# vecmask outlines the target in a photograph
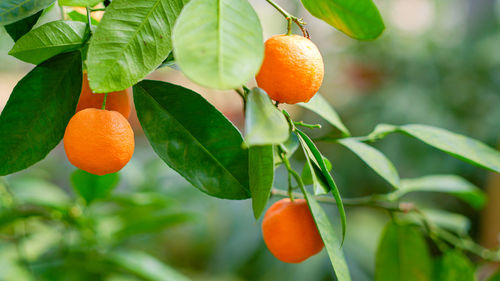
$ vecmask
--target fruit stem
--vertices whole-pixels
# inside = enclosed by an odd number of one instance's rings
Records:
[[[298,173],[292,168],[289,161],[287,157],[284,153],[279,154],[288,171],[289,175],[293,176],[300,188],[304,193],[305,189],[302,179]],[[293,193],[292,191],[291,178],[289,182],[288,196],[292,202],[294,198],[296,193]]]
[[[308,128],[313,128],[311,129],[317,128],[321,128],[321,125],[319,124],[309,124],[302,122],[304,121],[301,121],[297,122],[293,122],[295,126],[300,126]]]
[[[106,93],[105,92],[104,97],[101,109],[104,110],[105,110],[106,103],[107,101],[107,97],[108,93]]]
[[[310,36],[307,30],[304,28],[305,22],[301,19],[292,15],[285,10],[277,4],[272,0],[265,0],[272,6],[285,17],[288,22],[288,24],[287,35],[291,35],[292,31],[292,22],[295,22],[301,30],[303,34],[303,36],[309,38],[310,40]]]

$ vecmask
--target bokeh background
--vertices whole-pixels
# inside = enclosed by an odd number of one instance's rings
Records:
[[[54,198],[75,196],[71,188],[70,176],[75,169],[67,160],[61,144],[44,160],[29,169],[4,178],[15,192],[13,197],[0,187],[0,210],[16,200],[16,195],[29,203],[47,200],[48,218],[30,217],[9,221],[8,214],[0,215],[0,280],[110,280],[115,281],[158,280],[147,276],[153,269],[128,270],[106,262],[103,258],[110,249],[124,249],[144,251],[195,280],[233,281],[246,280],[278,281],[334,280],[330,263],[325,251],[301,264],[289,265],[274,259],[261,240],[260,223],[253,218],[250,201],[231,201],[212,198],[194,188],[158,159],[145,138],[134,113],[129,117],[136,134],[137,148],[131,161],[120,173],[120,184],[109,200],[98,201],[88,208],[78,201],[66,213],[50,205]],[[384,0],[376,1],[386,23],[386,30],[380,38],[372,42],[358,42],[347,37],[323,22],[310,16],[297,0],[277,2],[293,14],[304,17],[310,34],[324,56],[326,78],[320,91],[337,110],[353,135],[365,135],[379,123],[399,124],[416,123],[435,125],[476,138],[494,147],[500,145],[500,1],[496,0]],[[402,178],[436,174],[455,174],[463,176],[488,192],[490,201],[484,212],[478,212],[453,198],[432,193],[405,198],[428,208],[437,208],[462,214],[470,235],[489,248],[497,247],[500,218],[500,180],[487,172],[459,161],[410,138],[394,135],[375,144],[394,162]],[[373,280],[375,251],[381,230],[388,218],[387,214],[372,209],[348,208],[348,229],[344,250],[355,281]],[[319,144],[320,148],[333,163],[333,173],[344,198],[390,191],[390,187],[345,148],[331,144]],[[202,94],[239,127],[243,126],[242,104],[235,92],[222,92],[204,89],[189,82],[178,70],[163,68],[151,74],[150,78],[184,85]],[[4,30],[0,28],[0,110],[4,106],[14,86],[33,66],[6,55],[14,43]],[[286,23],[281,15],[263,0],[251,0],[263,24],[264,37],[286,32]],[[314,136],[337,132],[317,116],[290,105],[290,110],[296,119],[324,125],[322,131],[309,131]],[[60,18],[59,8],[55,7],[43,16],[37,25]],[[278,169],[276,187],[286,187],[285,170]],[[335,208],[324,206],[339,230]],[[299,170],[303,165],[301,156],[296,155],[293,165]],[[172,220],[171,214],[184,214]]]

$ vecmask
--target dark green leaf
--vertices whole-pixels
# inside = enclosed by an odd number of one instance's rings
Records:
[[[350,0],[302,0],[304,7],[314,16],[323,20],[341,31],[351,37],[360,40],[371,40],[376,38],[382,33],[385,28],[383,20],[375,4],[370,0],[358,0],[354,1]]]
[[[500,173],[500,151],[494,149],[477,140],[439,128],[426,125],[414,124],[400,126],[396,126],[383,124],[376,127],[374,131],[367,137],[372,140],[384,137],[389,133],[400,132],[420,140],[461,160],[472,164],[495,172]]]
[[[249,178],[250,190],[252,198],[252,205],[255,218],[258,219],[265,207],[270,196],[274,178],[274,154],[272,144],[267,146],[253,146],[249,148]]]
[[[203,86],[220,89],[233,89],[239,87],[253,77],[260,68],[264,53],[262,30],[259,19],[252,7],[246,0],[191,0],[183,10],[174,28],[173,37],[174,50],[177,62],[184,74],[193,81]]]
[[[72,203],[69,197],[62,189],[55,185],[42,179],[30,177],[24,177],[9,182],[10,190],[11,190],[16,201],[21,204],[29,204],[59,209],[67,208]]]
[[[88,21],[87,16],[78,12],[75,10],[72,11],[66,14],[71,20],[76,21],[87,23]],[[99,23],[99,21],[98,21],[92,17],[91,18],[91,22],[93,26],[97,26]]]
[[[476,209],[481,209],[486,202],[486,197],[482,190],[477,187],[463,178],[455,175],[432,175],[423,177],[411,179],[403,179],[401,182],[401,189],[395,193],[400,197],[411,192],[437,192],[450,194],[459,198],[466,202]]]
[[[55,0],[2,0],[0,3],[0,25],[6,25],[20,20],[35,14],[41,10],[51,5]]]
[[[160,261],[154,257],[139,251],[123,250],[119,250],[110,253],[106,256],[109,261],[121,267],[127,271],[139,276],[145,280],[154,281],[189,281],[190,279]]]
[[[486,280],[489,281],[500,281],[500,270],[499,270],[488,279]]]
[[[375,281],[431,281],[432,268],[431,265],[431,260],[426,242],[419,229],[415,226],[407,224],[401,224],[391,221],[386,226],[376,254],[375,277]]]
[[[88,75],[91,87],[94,91],[99,93],[123,90],[135,84],[157,68],[164,60],[172,50],[171,33],[174,23],[184,4],[188,0],[113,0],[109,6],[90,42],[88,57]]]
[[[7,32],[11,37],[15,42],[25,34],[29,32],[36,23],[42,14],[44,10],[40,10],[40,11],[33,15],[18,21],[5,26],[5,28]]]
[[[93,200],[107,197],[111,192],[119,183],[119,174],[115,173],[109,174],[102,176],[95,175],[82,170],[78,169],[71,176],[71,182],[74,188],[79,195],[88,203],[92,202]]]
[[[285,142],[289,137],[289,126],[283,114],[273,105],[271,100],[267,94],[262,90],[258,88],[253,88],[248,96],[246,105],[245,128],[246,133],[245,138],[246,144],[250,146],[256,145],[279,144]]]
[[[88,7],[93,7],[103,1],[101,0],[58,0],[58,4],[62,6],[72,6],[85,7],[90,6]]]
[[[58,55],[36,67],[21,80],[15,87],[5,107],[0,116],[0,175],[6,175],[26,168],[43,159],[62,139],[67,124],[75,112],[82,84],[82,67],[80,51]]]
[[[176,69],[177,69],[177,67],[175,63],[175,58],[172,50],[167,57],[158,68],[166,67],[170,67]]]
[[[313,158],[317,163],[323,175],[327,181],[329,187],[336,201],[339,214],[341,218],[342,230],[342,244],[345,238],[346,224],[346,217],[344,208],[340,194],[336,185],[332,177],[329,172],[323,157],[315,145],[309,137],[300,130],[295,130],[298,134],[302,147],[303,147],[305,156],[309,158],[309,154],[308,150],[313,154],[314,158]]]
[[[148,139],[156,153],[171,167],[192,183],[196,187],[210,195],[217,197],[231,199],[243,199],[250,197],[248,178],[248,151],[241,147],[243,140],[239,132],[230,121],[229,121],[209,103],[198,94],[188,89],[168,83],[148,80],[143,80],[134,87],[134,99],[137,110],[138,117]]]
[[[335,232],[328,217],[323,210],[316,200],[305,190],[303,190],[304,195],[309,205],[309,207],[315,221],[317,227],[324,243],[336,276],[338,281],[350,281],[351,279],[348,267],[346,262],[344,256],[343,252],[341,248],[341,243],[339,238]]]
[[[398,182],[400,181],[398,173],[396,169],[390,160],[382,153],[378,150],[353,138],[347,138],[345,139],[338,140],[338,142],[353,152],[357,155],[371,168],[395,188],[399,188],[400,183]]]
[[[342,122],[339,116],[332,106],[319,94],[321,93],[316,93],[310,101],[306,103],[300,103],[296,104],[314,112],[330,123],[333,126],[343,133],[343,135],[347,137],[351,135],[349,131]]]
[[[475,281],[476,279],[474,275],[475,270],[473,265],[465,255],[460,252],[456,250],[451,250],[444,253],[443,257],[437,262],[435,270],[435,280],[444,281]]]
[[[85,23],[72,21],[52,21],[41,26],[29,32],[18,40],[9,52],[9,54],[23,61],[35,64],[38,64],[58,54],[75,50],[80,48],[84,42],[87,31]]]

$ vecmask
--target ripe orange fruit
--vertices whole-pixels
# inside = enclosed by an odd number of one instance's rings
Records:
[[[94,94],[90,88],[89,85],[87,74],[85,71],[83,74],[82,89],[79,100],[77,106],[76,112],[80,111],[87,108],[95,108],[100,109],[102,105],[105,94]],[[106,109],[120,112],[125,118],[128,118],[131,110],[129,98],[128,89],[120,91],[108,93],[106,101]]]
[[[324,67],[322,57],[317,47],[310,39],[297,35],[276,35],[265,41],[265,51],[264,60],[259,72],[256,77],[258,86],[264,90],[274,100],[283,103],[294,104],[300,102],[308,102],[319,89],[322,83],[324,74]]]
[[[293,202],[287,198],[276,202],[268,209],[264,217],[262,225],[263,237],[268,248],[275,257],[283,262],[292,263],[299,263],[316,254],[321,251],[324,245],[308,206],[304,199],[295,199]]]
[[[90,108],[78,112],[71,118],[66,128],[63,141],[65,150],[69,161],[75,166],[90,173],[98,175],[103,175],[116,172],[123,168],[128,163],[132,156],[134,151],[134,133],[128,121],[119,112]]]

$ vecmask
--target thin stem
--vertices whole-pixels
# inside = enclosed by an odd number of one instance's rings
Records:
[[[93,12],[102,11],[106,11],[106,8],[94,8],[96,9],[92,9],[89,11]]]
[[[295,126],[299,126],[309,128],[321,128],[321,125],[319,124],[309,124],[305,123],[302,121],[298,122],[293,122]]]
[[[292,18],[293,16],[277,4],[274,1],[270,0],[266,0],[266,1],[282,14],[285,18]]]
[[[87,21],[90,34],[91,33],[92,33],[91,15],[91,11],[90,7],[87,6],[86,9],[87,17]]]
[[[301,19],[292,15],[285,10],[273,1],[271,0],[265,0],[272,6],[285,17],[288,23],[287,35],[291,35],[292,27],[292,22],[295,22],[302,32],[304,37],[310,38],[308,31],[304,28],[305,22]]]
[[[59,6],[61,15],[61,19],[64,20],[66,20],[66,17],[63,6]]]
[[[104,97],[101,109],[104,110],[105,110],[105,108],[107,100],[108,93],[106,93],[105,92]]]

